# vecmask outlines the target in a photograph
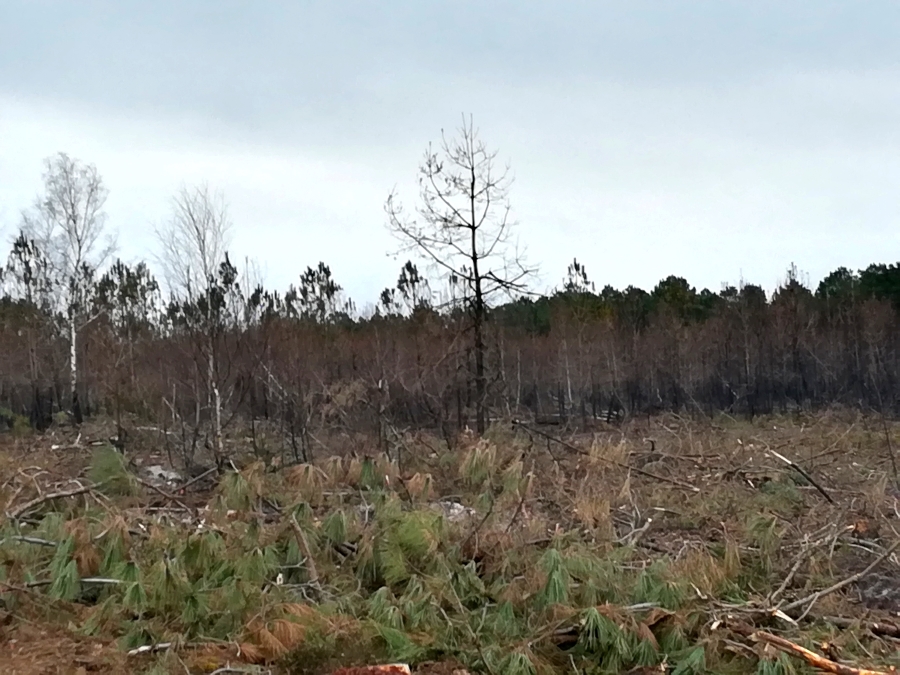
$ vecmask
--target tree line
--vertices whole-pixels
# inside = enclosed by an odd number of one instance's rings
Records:
[[[10,426],[23,421],[41,430],[62,415],[78,424],[88,415],[134,416],[158,424],[189,465],[201,447],[221,461],[228,455],[226,436],[239,425],[272,429],[298,459],[314,454],[320,429],[376,434],[386,449],[401,429],[431,426],[447,436],[467,425],[482,433],[493,418],[529,415],[556,422],[605,420],[666,409],[704,416],[723,411],[749,415],[841,404],[893,412],[898,405],[898,311],[900,307],[900,265],[873,265],[857,272],[840,267],[812,290],[793,265],[771,297],[752,283],[698,291],[683,278],[668,276],[651,289],[596,287],[583,265],[574,259],[554,292],[538,296],[528,289],[535,268],[520,254],[509,206],[510,179],[468,119],[455,136],[427,149],[419,169],[419,200],[409,213],[394,192],[385,201],[386,224],[409,259],[372,311],[361,314],[323,261],[306,269],[286,291],[266,289],[251,260],[236,262],[230,249],[232,225],[224,198],[205,186],[186,186],[172,199],[170,217],[156,231],[158,246],[152,260],[130,264],[118,259],[104,210],[107,192],[97,169],[61,153],[45,162],[44,191],[24,214],[3,268],[0,304],[0,410]]]

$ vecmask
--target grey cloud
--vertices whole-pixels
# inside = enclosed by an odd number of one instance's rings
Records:
[[[369,105],[383,115],[409,101],[413,106],[422,82],[466,78],[489,85],[512,86],[597,79],[643,85],[680,85],[725,86],[774,70],[882,68],[897,63],[900,5],[889,2],[738,2],[710,0],[688,4],[633,1],[627,3],[586,1],[550,3],[523,0],[431,2],[396,0],[389,2],[235,2],[230,0],[182,2],[172,0],[85,2],[7,0],[2,8],[4,33],[0,46],[0,87],[27,95],[82,100],[118,108],[156,109],[170,112],[190,109],[253,128],[289,115],[294,120],[330,118],[347,133],[353,133],[346,111]],[[369,84],[375,77],[387,85],[391,100],[379,100],[379,92]],[[365,119],[355,118],[352,126],[365,133]]]
[[[306,183],[243,188],[244,175],[224,181],[243,223],[290,243],[272,251],[270,269],[280,284],[323,257],[349,289],[375,297],[374,275],[391,284],[397,275],[390,260],[364,268],[366,256],[383,242],[381,202],[395,182],[410,207],[415,198],[415,166],[426,143],[471,111],[489,143],[511,161],[518,180],[511,194],[533,256],[541,255],[548,283],[556,283],[576,251],[606,283],[650,285],[670,271],[712,287],[741,273],[770,286],[792,257],[816,275],[837,264],[866,264],[877,255],[896,255],[883,242],[896,223],[900,92],[900,4],[893,2],[726,0],[667,2],[410,0],[325,2],[121,0],[93,2],[4,0],[0,5],[0,100],[19,99],[55,109],[58,138],[91,136],[66,115],[134,121],[134,134],[158,121],[144,145],[184,153],[192,138],[205,158],[221,149],[229,171],[240,165],[238,146],[252,158],[270,152],[357,168],[344,199],[333,177],[298,173]],[[178,172],[178,161],[166,161],[162,179],[131,163],[129,135],[123,132],[103,150],[116,158],[108,180],[129,185],[128,199],[115,197],[130,228],[139,228],[146,208],[135,201],[146,182],[163,195]],[[365,249],[339,256],[343,240],[330,234],[342,227],[366,232]],[[40,157],[0,157],[0,171],[10,175]],[[839,236],[849,223],[867,230],[848,243]],[[247,235],[247,245],[265,259],[265,241]],[[3,198],[30,202],[32,191]]]

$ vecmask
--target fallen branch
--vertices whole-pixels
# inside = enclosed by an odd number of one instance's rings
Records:
[[[51,585],[54,581],[51,579],[25,582],[22,586],[18,586],[4,582],[0,582],[0,586],[14,590],[20,590],[38,588]],[[121,585],[127,582],[121,581],[123,580],[101,577],[86,577],[79,579],[79,583],[90,585]]]
[[[100,577],[86,577],[79,579],[80,583],[86,584],[105,585],[119,585],[127,583],[119,579]]]
[[[465,549],[466,545],[476,536],[492,514],[495,506],[495,500],[492,498],[486,513],[473,529],[469,533],[460,545],[460,550]]]
[[[858,625],[869,631],[876,636],[896,638],[900,639],[900,626],[890,623],[860,621],[844,617],[840,617],[822,616],[821,620],[834,626],[841,629],[848,629]]]
[[[31,509],[44,503],[55,499],[76,496],[91,492],[102,486],[103,482],[88,486],[84,486],[70,490],[51,493],[34,499],[24,504],[11,512],[7,511],[7,518],[12,520],[17,519]]]
[[[183,491],[192,485],[200,481],[210,475],[218,471],[218,467],[212,467],[177,488],[178,491]]]
[[[734,632],[755,641],[764,642],[788,654],[801,658],[814,668],[837,675],[892,675],[888,672],[856,668],[835,662],[786,639],[761,630],[757,630],[742,621],[728,621],[728,627]]]
[[[699,488],[693,485],[675,479],[662,476],[653,473],[626,463],[609,458],[601,458],[602,460],[614,465],[637,473],[661,482],[669,483],[696,493],[700,492]],[[558,444],[572,451],[585,456],[590,456],[589,452],[565,441],[539,430],[530,427],[517,420],[513,420],[512,424],[522,428],[529,432],[534,433]]]
[[[898,540],[868,566],[863,570],[844,579],[824,589],[811,594],[805,597],[787,604],[780,609],[785,612],[798,608],[810,602],[810,606],[822,597],[837,591],[863,578],[882,562],[890,556],[900,545],[900,540]]]
[[[196,515],[196,510],[189,507],[183,502],[175,496],[163,490],[157,486],[135,475],[133,476],[136,481],[145,487],[154,491],[175,504],[187,511],[192,512]]]
[[[0,545],[2,545],[8,541],[15,541],[23,543],[27,543],[40,546],[51,547],[58,547],[58,542],[48,540],[35,537],[18,535],[13,535],[0,540]]]
[[[318,584],[319,578],[317,570],[312,555],[311,549],[306,536],[293,514],[291,514],[290,521],[292,527],[295,533],[300,551],[306,559],[309,578],[309,582],[314,585]]]
[[[510,532],[513,526],[522,512],[524,508],[527,496],[527,491],[523,491],[523,493],[521,498],[517,505],[516,510],[515,510],[511,519],[504,531],[507,535]],[[493,500],[492,505],[493,507]]]
[[[128,651],[126,656],[134,656],[142,654],[153,653],[161,651],[165,651],[177,646],[175,642],[167,642],[161,643],[141,646]]]
[[[641,527],[637,527],[633,526],[631,531],[622,537],[616,540],[616,543],[623,546],[633,546],[637,545],[640,539],[649,529],[653,521],[649,516]]]
[[[791,467],[805,478],[829,503],[834,504],[834,501],[825,489],[814,480],[808,472],[791,460],[774,450],[769,449],[769,452],[774,456]]]
[[[839,537],[841,532],[840,530],[834,535],[832,525],[828,525],[829,533],[825,536],[811,542],[805,542],[794,563],[791,569],[785,578],[779,586],[768,598],[767,603],[770,606],[774,606],[793,580],[805,560],[809,558],[815,550],[835,537]]]

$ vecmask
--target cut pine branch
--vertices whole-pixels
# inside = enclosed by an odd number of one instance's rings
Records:
[[[836,675],[891,675],[890,671],[882,671],[858,668],[835,662],[786,639],[761,630],[757,630],[744,622],[732,620],[728,622],[728,627],[734,632],[755,641],[768,644],[788,654],[802,659],[813,667],[825,672],[832,673]]]

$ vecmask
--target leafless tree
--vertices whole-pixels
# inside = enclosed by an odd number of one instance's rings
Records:
[[[170,293],[180,299],[189,299],[206,290],[210,279],[224,259],[229,244],[232,226],[223,194],[211,191],[206,184],[191,187],[183,186],[172,200],[172,212],[169,220],[154,230],[161,249],[156,257]]]
[[[78,396],[78,360],[77,337],[80,331],[96,317],[89,316],[90,298],[94,288],[94,277],[99,268],[106,263],[115,249],[115,238],[105,232],[106,215],[104,209],[108,193],[95,166],[84,164],[64,153],[45,159],[44,194],[38,197],[31,211],[23,214],[22,233],[38,247],[48,261],[50,285],[53,292],[53,308],[63,317],[68,343],[72,414],[76,422],[80,422],[82,416]]]
[[[206,367],[207,404],[212,407],[213,435],[217,457],[223,457],[222,420],[222,399],[218,384],[216,333],[213,326],[213,304],[210,300],[210,292],[220,266],[225,260],[227,247],[230,242],[231,224],[223,194],[209,191],[208,185],[190,187],[183,186],[173,199],[171,216],[163,225],[154,228],[161,249],[157,255],[171,298],[182,303],[193,303],[202,296],[207,296],[205,325],[197,336],[201,353]]]
[[[468,121],[464,118],[456,138],[449,141],[443,133],[440,149],[436,151],[429,145],[419,171],[420,204],[416,208],[417,217],[408,218],[394,191],[388,198],[385,206],[390,231],[403,242],[403,250],[414,251],[431,263],[451,284],[464,289],[463,302],[471,322],[475,363],[476,421],[478,433],[483,433],[486,427],[487,383],[485,368],[485,325],[490,299],[500,293],[512,294],[524,290],[527,279],[535,270],[526,264],[510,240],[516,224],[510,217],[509,190],[512,182],[508,167],[499,172],[495,167],[496,151],[490,151],[479,137],[470,116]]]

